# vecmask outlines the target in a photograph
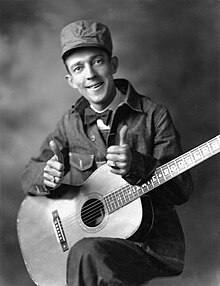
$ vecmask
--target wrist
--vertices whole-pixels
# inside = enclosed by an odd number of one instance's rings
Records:
[[[30,191],[28,192],[31,194],[38,196],[45,196],[50,194],[50,191],[45,187],[47,186],[41,185],[34,185]]]

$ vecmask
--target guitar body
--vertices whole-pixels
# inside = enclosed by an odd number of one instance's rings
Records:
[[[141,224],[142,218],[142,207],[140,198],[137,199],[112,213],[109,212],[103,199],[105,195],[120,187],[127,184],[121,177],[110,172],[110,168],[106,165],[101,167],[89,177],[85,184],[80,187],[73,188],[57,198],[27,196],[21,205],[18,215],[17,224],[19,242],[23,257],[28,271],[31,277],[36,284],[42,286],[62,286],[66,285],[65,281],[66,275],[66,262],[69,248],[84,237],[94,237],[98,236],[107,237],[127,238],[133,235]],[[91,210],[93,219],[91,221]]]

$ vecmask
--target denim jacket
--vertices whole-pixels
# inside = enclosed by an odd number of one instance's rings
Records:
[[[138,94],[129,82],[124,79],[115,79],[116,86],[125,96],[124,102],[120,104],[114,114],[110,131],[106,143],[104,142],[96,125],[88,126],[84,124],[84,109],[89,106],[89,102],[85,98],[81,97],[76,103],[62,118],[54,131],[46,138],[41,147],[39,157],[31,159],[24,171],[22,179],[23,188],[26,193],[39,194],[39,192],[44,194],[45,189],[43,185],[43,170],[47,160],[53,156],[52,152],[49,147],[49,141],[55,139],[58,144],[60,149],[64,156],[65,174],[69,173],[69,184],[74,185],[81,185],[102,163],[106,162],[106,153],[108,146],[119,144],[119,132],[123,125],[128,125],[127,142],[132,151],[132,163],[130,171],[124,178],[128,183],[140,185],[147,181],[157,167],[173,159],[182,153],[180,142],[180,137],[174,126],[170,115],[167,109],[163,106],[152,101],[149,97]],[[188,172],[186,172],[167,182],[141,198],[143,209],[143,220],[139,229],[130,239],[135,241],[147,252],[166,264],[177,273],[181,273],[183,269],[185,248],[184,235],[175,209],[175,205],[180,205],[187,201],[193,189],[191,178]],[[146,231],[150,212],[152,217],[152,209],[154,219],[150,232]]]

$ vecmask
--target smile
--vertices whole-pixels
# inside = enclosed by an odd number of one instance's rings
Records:
[[[86,87],[88,89],[97,89],[104,84],[102,83],[104,82],[100,82]]]

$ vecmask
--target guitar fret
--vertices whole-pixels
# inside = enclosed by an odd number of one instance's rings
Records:
[[[118,208],[121,206],[121,200],[120,193],[117,189],[114,193],[114,197],[116,204]]]
[[[138,196],[138,191],[137,190],[138,186],[134,185],[133,187],[132,185],[132,189],[133,199],[136,199]]]
[[[133,187],[134,193],[134,197],[137,198],[139,197],[139,191],[140,187],[136,185],[134,186]]]
[[[177,164],[175,160],[171,161],[169,164],[168,162],[168,166],[171,172],[172,176],[174,176],[179,173]]]
[[[113,212],[116,208],[115,201],[114,200],[112,194],[111,197],[111,205]]]
[[[166,181],[170,179],[171,177],[172,179],[171,173],[170,175],[170,171],[167,165],[168,164],[161,166],[161,168],[163,172],[164,177],[166,180]]]
[[[134,196],[133,197],[132,186],[129,186],[129,192],[128,193],[129,197],[129,201],[132,201]]]
[[[201,156],[201,157],[203,161],[203,157],[204,158],[200,148],[200,146],[197,148]]]
[[[183,157],[185,163],[187,167],[195,165],[194,164],[194,160],[192,156],[191,152],[188,152],[184,154]]]
[[[217,138],[214,138],[209,141],[210,147],[212,151],[213,154],[217,152],[219,149],[220,148],[219,143]]]
[[[202,156],[200,152],[199,153],[199,148],[196,148],[192,150],[192,155],[194,159],[195,163],[197,163],[201,161],[202,160]]]
[[[121,192],[122,200],[123,204],[126,204],[127,203],[124,192],[126,188],[127,187],[122,187]]]
[[[151,181],[149,181],[151,180],[147,181],[148,189],[150,190],[154,189],[154,187]]]
[[[138,194],[135,186],[133,186],[132,188],[132,192],[135,199]]]
[[[113,204],[111,204],[114,210],[117,209],[116,200],[115,202],[114,194],[111,195],[112,203]]]
[[[130,201],[129,197],[129,193],[127,192],[129,192],[128,187],[129,187],[128,185],[125,189],[125,192],[124,193],[126,202],[129,202]]]
[[[154,174],[151,178],[151,180],[150,180],[153,186],[156,187],[160,185],[157,179],[156,174]]]
[[[118,201],[120,204],[121,207],[124,203],[123,202],[123,194],[121,190],[117,192],[117,197]]]
[[[131,201],[130,200],[129,195],[129,186],[130,188],[129,184],[126,188],[125,193],[125,197],[127,202]]]
[[[166,182],[166,178],[164,176],[163,171],[161,167],[160,166],[157,170],[156,168],[155,174],[157,175],[158,181],[161,183],[159,184],[164,184],[162,183]]]
[[[147,183],[143,183],[145,184],[141,184],[143,185],[141,186],[143,190],[144,194],[149,192],[150,190],[148,187]]]
[[[142,196],[145,192],[142,186],[140,186],[138,190],[139,194],[139,196]]]
[[[167,168],[169,169],[169,172],[172,178],[172,174],[169,164],[167,164]]]
[[[128,192],[128,196],[129,202],[133,200],[132,186],[130,185],[129,184]]]
[[[118,190],[113,193],[114,194],[114,198],[116,207],[116,209],[120,208],[120,202],[121,204],[120,200],[120,196],[118,194]]]
[[[107,208],[108,212],[110,212],[109,204],[108,200],[108,196],[105,196],[104,199],[105,205]]]
[[[208,143],[203,143],[205,144],[201,145],[201,149],[200,149],[202,153],[203,157],[204,158],[208,158],[212,153],[212,151]]]
[[[109,208],[109,212],[111,213],[112,212],[116,209],[115,201],[114,201],[112,193],[110,194],[109,194],[105,197],[108,198],[109,203],[107,204]]]

